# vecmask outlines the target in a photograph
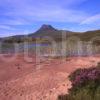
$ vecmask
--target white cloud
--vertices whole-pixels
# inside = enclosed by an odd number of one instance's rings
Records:
[[[80,23],[81,25],[88,24],[99,24],[100,26],[100,14],[96,14],[96,15],[89,17]]]
[[[68,22],[79,23],[84,20],[88,17],[88,13],[87,15],[85,12],[74,10],[69,9],[57,8],[56,9],[50,8],[47,9],[41,8],[41,10],[37,8],[38,9],[30,9],[22,11],[21,10],[19,11],[9,12],[4,15],[9,16],[13,16],[14,19],[9,20],[7,19],[9,21],[4,21],[3,23],[8,24],[19,25],[35,23],[33,22],[37,21],[45,21],[60,22]]]
[[[84,8],[83,10],[78,9],[75,9],[77,5],[78,5],[88,0],[64,0],[60,1],[56,0],[23,0],[0,0],[0,9],[1,7],[0,11],[0,17],[4,17],[2,18],[4,19],[0,18],[1,29],[5,29],[5,31],[9,29],[10,30],[12,30],[11,26],[13,26],[15,30],[15,33],[19,31],[16,30],[20,30],[21,31],[26,29],[27,28],[26,25],[32,26],[31,25],[35,24],[33,23],[42,22],[62,22],[67,24],[68,23],[74,24],[77,23],[80,27],[82,24],[86,24],[93,23],[98,20],[100,20],[100,15],[96,15],[91,17],[88,12],[84,12]],[[23,26],[23,27],[21,27],[19,26]],[[17,27],[16,26],[20,25]],[[72,25],[71,27],[73,27]],[[80,24],[81,22],[81,25]],[[24,26],[25,25],[25,28]],[[21,29],[22,28],[24,29]]]
[[[16,30],[12,27],[7,25],[0,25],[0,29],[11,30]]]
[[[6,5],[8,7],[8,11],[6,11],[1,15],[10,17],[13,19],[7,19],[7,21],[5,21],[6,19],[1,23],[4,24],[21,25],[22,24],[31,24],[35,22],[36,21],[44,21],[61,22],[68,22],[79,23],[87,18],[88,16],[85,12],[71,9],[70,6],[79,4],[87,0],[65,0],[61,1],[55,0],[54,1],[50,0],[36,0],[38,1],[32,0],[12,0],[14,1],[9,0],[1,0],[0,3],[2,1],[3,1],[3,3],[4,7]]]

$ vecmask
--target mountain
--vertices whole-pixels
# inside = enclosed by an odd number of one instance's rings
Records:
[[[25,41],[23,40],[28,40],[28,38],[29,38],[29,42],[31,37],[34,42],[36,38],[41,37],[39,38],[44,38],[48,36],[49,37],[53,38],[54,40],[61,41],[62,37],[63,34],[66,33],[66,36],[67,38],[71,36],[76,36],[80,38],[81,40],[85,41],[89,41],[91,38],[100,36],[100,30],[89,31],[85,32],[80,32],[82,33],[78,32],[74,32],[65,30],[60,30],[56,29],[50,25],[47,25],[45,24],[41,26],[40,29],[33,33],[29,34],[27,39],[25,37],[25,35],[18,35],[5,38],[0,38],[0,40],[12,43],[13,42],[19,42],[17,43],[21,42]]]
[[[2,52],[5,53],[9,51],[12,52],[14,52],[14,44],[12,43],[19,43],[20,47],[19,51],[20,50],[21,53],[24,49],[23,41],[24,42],[29,42],[30,46],[32,45],[30,44],[34,45],[32,44],[36,43],[36,38],[40,38],[42,38],[38,41],[41,42],[41,40],[42,39],[42,43],[49,43],[49,41],[46,41],[48,40],[44,38],[46,37],[50,37],[50,39],[52,39],[56,41],[57,43],[61,41],[62,40],[62,36],[65,32],[66,34],[66,39],[70,38],[68,37],[74,37],[72,36],[78,37],[80,37],[78,38],[82,41],[85,41],[84,43],[89,43],[87,42],[86,41],[89,41],[94,38],[98,38],[98,40],[95,40],[93,43],[98,46],[100,47],[100,39],[99,40],[100,34],[100,30],[89,31],[85,32],[80,32],[82,33],[78,32],[73,32],[64,30],[60,30],[56,29],[50,25],[42,25],[39,30],[35,31],[37,32],[32,33],[27,36],[23,35],[19,35],[7,37],[5,38],[0,38],[0,40],[2,43]],[[75,45],[71,46],[73,47],[73,51],[75,46]],[[97,52],[100,51],[100,48],[97,50]],[[33,49],[29,50],[32,51],[32,50]]]
[[[36,38],[44,38],[48,36],[49,37],[53,38],[53,39],[58,41],[61,40],[63,32],[67,34],[68,35],[74,34],[75,33],[70,31],[60,30],[56,29],[50,25],[47,25],[45,24],[41,26],[40,29],[35,32],[28,35],[27,36],[23,35],[10,36],[10,37],[3,38],[2,42],[3,41],[10,42],[10,43],[15,41],[16,42],[21,42],[25,40],[26,40],[26,36],[27,37],[28,40],[28,36],[30,39],[31,37],[34,42]]]
[[[38,37],[49,36],[53,36],[54,37],[58,35],[59,36],[61,34],[60,31],[54,28],[50,25],[42,25],[39,30],[38,30],[34,33],[33,33],[28,36],[34,37]]]
[[[38,30],[34,33],[30,34],[29,37],[38,38],[36,37],[44,38],[46,36],[54,38],[52,39],[60,40],[64,31],[65,32],[68,34],[71,34],[75,32],[65,31],[56,29],[50,25],[45,25],[45,24],[41,26],[39,30]]]

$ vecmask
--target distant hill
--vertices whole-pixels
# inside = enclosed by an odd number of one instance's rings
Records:
[[[87,47],[85,46],[86,42],[88,46],[88,42],[87,41],[89,41],[93,38],[98,37],[96,38],[100,38],[100,30],[89,31],[85,32],[74,32],[66,30],[60,30],[56,29],[50,25],[42,25],[38,31],[37,29],[37,31],[26,36],[24,35],[19,35],[13,36],[2,38],[0,38],[0,40],[2,43],[2,50],[0,52],[4,53],[11,52],[11,53],[15,51],[14,45],[15,47],[14,43],[19,43],[19,52],[23,52],[24,50],[24,46],[23,42],[27,42],[30,44],[28,45],[30,52],[33,51],[31,52],[35,51],[35,45],[37,37],[39,42],[41,42],[41,38],[42,40],[42,45],[46,45],[50,43],[51,41],[50,42],[45,38],[48,37],[49,37],[56,41],[58,44],[57,43],[58,47],[58,53],[61,48],[61,45],[59,46],[60,43],[59,43],[62,39],[62,35],[65,34],[66,34],[66,40],[70,37],[76,36],[74,37],[80,37],[78,38],[82,41],[86,41],[84,42],[81,42],[84,44],[81,44],[83,49],[82,53],[83,52],[82,56],[83,55],[86,55],[84,54],[88,55],[90,51],[87,53],[86,49]],[[76,51],[74,53],[68,52],[71,50],[67,48],[67,50],[66,50],[69,56],[70,54],[73,55],[77,54],[76,55],[78,54],[76,53],[75,53],[78,49],[79,48],[75,49],[74,47],[78,44],[76,42],[72,40],[73,43],[70,42],[72,46],[72,50]],[[100,52],[100,39],[99,39],[97,40],[96,40],[93,42],[94,46],[93,45],[94,49],[96,45],[97,47],[96,51],[94,50],[93,52],[97,53]],[[60,54],[59,52],[58,54]],[[64,36],[65,38],[65,35]]]
[[[87,41],[91,39],[92,38],[99,37],[100,35],[100,30],[96,30],[92,31],[89,31],[85,32],[80,36],[83,40],[87,40]]]
[[[30,41],[30,37],[32,42],[33,41],[34,42],[36,38],[41,37],[39,38],[44,38],[46,36],[51,37],[56,40],[59,41],[62,39],[62,36],[65,32],[66,34],[67,39],[69,36],[76,36],[80,37],[80,39],[84,41],[88,41],[92,38],[98,36],[100,36],[100,30],[89,31],[85,32],[80,32],[82,33],[78,32],[74,32],[65,30],[60,30],[56,29],[50,25],[45,25],[45,24],[41,26],[40,29],[35,32],[28,35],[26,39],[26,36],[24,35],[18,35],[4,38],[0,38],[0,41],[6,42],[10,42],[10,43],[14,42],[18,42],[18,43],[22,42],[26,40]]]
[[[42,27],[34,33],[30,34],[29,35],[29,36],[34,38],[39,37],[47,36],[56,37],[60,37],[61,36],[61,32],[58,30],[54,28],[50,25],[42,25],[44,26],[40,26]]]
[[[29,34],[29,37],[36,38],[40,37],[41,38],[47,37],[45,36],[51,37],[56,40],[61,40],[63,32],[64,33],[66,33],[68,35],[74,34],[75,33],[70,31],[60,30],[56,29],[50,25],[42,25],[39,30],[38,29],[35,33]]]

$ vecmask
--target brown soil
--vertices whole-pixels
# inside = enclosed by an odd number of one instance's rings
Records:
[[[0,100],[56,100],[58,95],[60,94],[64,94],[68,92],[68,88],[72,87],[71,86],[71,84],[68,79],[68,75],[72,72],[78,68],[88,68],[92,66],[96,66],[97,62],[99,62],[100,60],[100,56],[90,57],[70,57],[62,60],[61,58],[45,58],[44,61],[43,61],[36,63],[36,59],[34,55],[33,57],[33,61],[29,62],[26,62],[22,54],[19,54],[14,60],[10,61],[9,62],[5,60],[4,62],[2,59],[2,57],[0,57]],[[9,55],[5,55],[7,60],[8,58],[9,60]]]

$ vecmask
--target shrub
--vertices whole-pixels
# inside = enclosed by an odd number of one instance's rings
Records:
[[[69,91],[69,94],[67,95],[60,95],[58,98],[58,100],[99,100],[100,98],[100,66],[99,68],[100,64],[100,62],[97,67],[86,69],[79,69],[73,72],[69,77],[69,78],[72,83],[72,87]]]
[[[98,67],[100,67],[100,61],[97,66]]]
[[[72,73],[69,77],[70,81],[72,82],[72,86],[78,87],[76,86],[81,87],[82,87],[86,85],[91,81],[95,82],[96,84],[100,84],[100,68],[96,67],[96,68],[83,69],[79,69]]]

